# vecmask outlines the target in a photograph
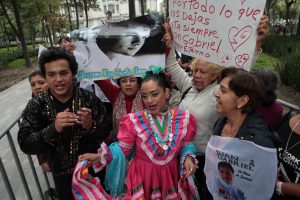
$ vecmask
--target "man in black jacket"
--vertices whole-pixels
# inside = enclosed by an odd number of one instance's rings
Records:
[[[21,149],[24,153],[31,154],[42,154],[47,156],[47,161],[52,171],[57,194],[60,200],[65,200],[74,199],[71,188],[72,174],[80,154],[91,152],[96,152],[101,143],[106,137],[108,133],[106,128],[107,120],[105,110],[100,100],[93,94],[86,90],[79,88],[75,80],[78,66],[76,62],[75,57],[62,48],[52,47],[42,53],[39,59],[40,70],[46,78],[48,84],[49,90],[38,96],[31,99],[25,109],[22,116],[23,119],[18,134],[18,141]]]

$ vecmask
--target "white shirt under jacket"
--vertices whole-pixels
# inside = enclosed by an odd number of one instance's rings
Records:
[[[210,138],[212,134],[213,125],[220,115],[216,111],[216,100],[214,96],[214,92],[216,87],[218,86],[216,82],[212,83],[203,90],[199,91],[193,86],[192,82],[192,78],[188,76],[186,72],[180,67],[176,60],[175,50],[172,48],[168,56],[166,66],[167,71],[171,74],[172,80],[182,94],[189,88],[192,87],[179,105],[179,109],[184,110],[188,110],[197,120],[197,133],[194,139],[194,143],[200,155],[204,155],[207,143]]]

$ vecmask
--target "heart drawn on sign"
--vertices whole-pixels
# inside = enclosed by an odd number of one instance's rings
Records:
[[[225,54],[224,52],[220,52],[218,55],[219,62],[223,64],[221,65],[226,65],[231,61],[232,57],[232,55]]]
[[[235,57],[235,62],[239,67],[244,69],[244,65],[249,59],[249,55],[247,54],[242,54]]]
[[[252,27],[250,26],[245,26],[245,27],[239,30],[238,28],[234,27],[230,28],[228,35],[229,41],[232,48],[234,52],[243,44],[249,39],[252,33]]]

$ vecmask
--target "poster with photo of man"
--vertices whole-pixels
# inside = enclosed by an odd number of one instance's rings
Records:
[[[78,75],[78,79],[91,80],[98,80],[110,78],[115,79],[120,77],[133,75],[138,77],[143,75],[147,70],[153,67],[165,67],[165,47],[161,40],[163,36],[164,32],[160,16],[152,15],[146,15],[139,17],[119,22],[95,26],[94,27],[77,30],[71,32],[71,38],[76,48],[74,54],[79,65]]]
[[[277,156],[276,149],[263,147],[255,144],[252,142],[235,138],[217,136],[213,135],[210,139],[207,146],[205,158],[206,158],[204,171],[206,176],[206,183],[209,191],[212,195],[214,199],[223,200],[263,200],[270,199],[274,191],[277,174]]]

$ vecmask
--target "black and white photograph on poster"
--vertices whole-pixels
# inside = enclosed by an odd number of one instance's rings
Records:
[[[206,183],[209,191],[215,200],[253,200],[251,199],[260,200],[270,199],[274,191],[277,174],[277,154],[275,148],[268,148],[260,146],[252,142],[243,140],[236,138],[222,137],[214,135],[210,138],[207,146],[205,158],[205,165],[204,170],[206,177]]]
[[[115,79],[124,76],[142,76],[145,72],[153,67],[160,67],[164,68],[165,64],[165,46],[161,40],[164,33],[161,17],[157,15],[145,15],[140,17],[135,18],[119,22],[95,26],[90,28],[81,29],[71,32],[71,37],[76,48],[74,54],[79,65],[78,75],[77,79],[92,80],[98,80],[110,78]]]

